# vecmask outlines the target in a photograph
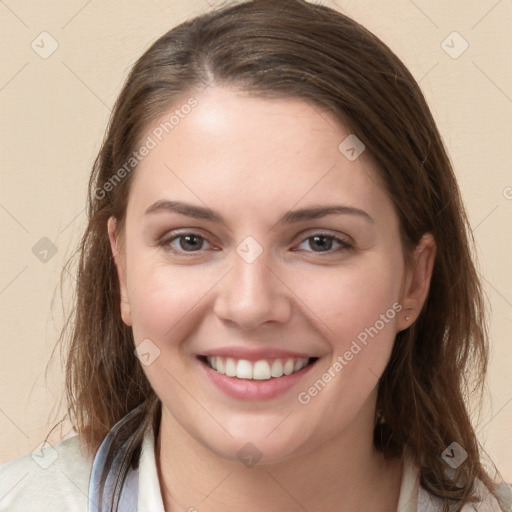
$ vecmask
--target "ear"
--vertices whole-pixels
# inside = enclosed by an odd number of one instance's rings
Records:
[[[406,329],[412,325],[419,315],[428,295],[434,264],[436,253],[436,246],[434,238],[432,234],[426,233],[422,238],[414,250],[411,267],[405,271],[400,303],[403,308],[397,322],[397,332]]]
[[[119,234],[117,228],[117,220],[113,217],[108,218],[108,233],[112,252],[117,271],[118,278],[120,285],[120,292],[121,302],[120,307],[122,320],[127,325],[132,326],[130,306],[127,291],[126,278],[125,258],[123,256],[122,251],[119,247]]]

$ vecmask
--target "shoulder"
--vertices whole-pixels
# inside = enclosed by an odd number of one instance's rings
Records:
[[[478,498],[477,502],[465,505],[460,512],[508,512],[511,510],[509,505],[502,499],[498,500],[496,496],[479,480],[476,482],[475,494]],[[425,489],[420,487],[418,495],[418,505],[417,512],[441,512],[443,509],[443,504],[440,499],[432,495]]]
[[[444,508],[442,500],[420,485],[420,469],[414,459],[411,452],[407,449],[404,455],[404,471],[399,506],[399,510],[415,512],[442,512]],[[491,492],[487,486],[478,478],[475,483],[473,495],[478,500],[471,504],[466,504],[461,510],[461,512],[512,512],[512,486],[504,482],[499,485]]]
[[[0,466],[0,510],[7,512],[18,512],[32,510],[57,512],[64,511],[87,511],[88,505],[88,490],[89,480],[93,459],[87,457],[80,446],[79,437],[76,435],[53,446],[47,444],[41,449],[13,460]]]

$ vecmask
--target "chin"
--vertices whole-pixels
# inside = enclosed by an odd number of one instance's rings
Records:
[[[276,464],[289,460],[306,453],[313,448],[311,439],[305,436],[304,425],[297,425],[296,435],[290,427],[285,431],[276,429],[273,433],[275,426],[275,421],[270,429],[260,426],[256,428],[245,427],[238,436],[235,432],[232,437],[223,436],[213,442],[211,437],[198,440],[211,452],[223,459],[249,467]]]

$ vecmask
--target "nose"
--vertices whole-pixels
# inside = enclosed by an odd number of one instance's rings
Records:
[[[233,323],[243,330],[253,330],[266,323],[271,322],[284,323],[290,318],[292,310],[292,293],[275,269],[270,266],[264,252],[254,261],[249,263],[237,254],[233,255],[233,266],[226,276],[218,285],[218,291],[215,302],[214,311],[217,317],[224,321]]]

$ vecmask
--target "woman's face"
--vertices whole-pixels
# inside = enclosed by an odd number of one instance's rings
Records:
[[[329,114],[303,100],[251,98],[240,92],[211,86],[188,103],[196,107],[179,109],[185,100],[155,122],[140,139],[149,149],[136,170],[131,187],[120,256],[115,252],[115,222],[108,224],[121,282],[123,320],[132,327],[143,369],[162,402],[164,423],[221,456],[235,461],[246,453],[269,463],[307,452],[340,435],[358,435],[362,428],[372,428],[378,379],[387,364],[397,331],[406,328],[405,308],[414,316],[418,298],[410,292],[415,278],[405,269],[397,216],[369,157],[352,138],[342,143],[350,133]],[[166,125],[176,108],[181,113]]]

